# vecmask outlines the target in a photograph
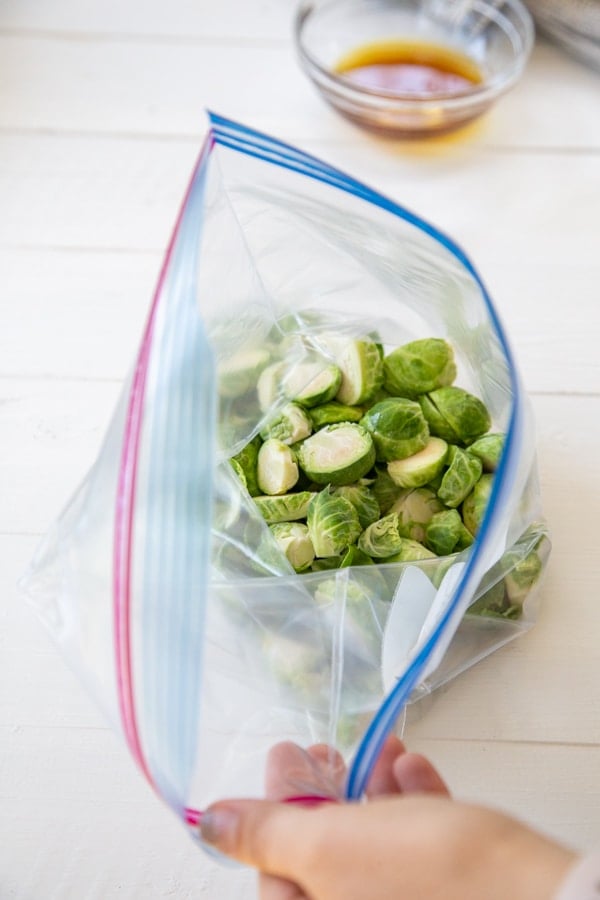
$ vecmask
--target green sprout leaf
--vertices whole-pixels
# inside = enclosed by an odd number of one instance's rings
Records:
[[[447,456],[448,468],[444,474],[441,484],[437,492],[438,497],[447,507],[455,508],[459,506],[472,490],[482,474],[482,466],[481,461],[456,445],[450,445]]]
[[[313,497],[308,509],[307,520],[308,528],[315,552],[316,557],[340,556],[346,548],[355,543],[361,531],[357,513],[353,505],[344,497],[333,494],[331,488],[327,487]]]
[[[491,423],[491,417],[484,403],[472,394],[456,386],[449,386],[440,388],[419,398],[419,402],[432,434],[454,444],[470,444],[489,430]]]
[[[361,551],[369,556],[377,558],[385,558],[400,551],[402,539],[398,529],[398,514],[390,513],[367,527],[358,539],[358,547]]]
[[[425,394],[444,386],[451,385],[456,376],[456,367],[452,348],[445,340],[434,338],[427,338],[406,344],[396,349],[384,358],[384,387],[390,394],[400,397],[416,398],[419,394]]]
[[[429,437],[429,429],[419,405],[415,402],[404,398],[394,398],[377,403],[369,409],[361,421],[361,425],[371,433],[376,450],[377,460],[388,462],[408,457],[422,450],[427,444]]]

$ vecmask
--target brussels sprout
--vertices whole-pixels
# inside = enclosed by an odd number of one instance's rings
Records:
[[[285,362],[279,361],[269,365],[260,373],[256,384],[258,401],[260,408],[263,412],[268,412],[280,395],[282,379],[286,370]]]
[[[362,404],[363,414],[370,408],[376,404],[384,400],[393,399],[393,395],[392,395],[387,391],[382,388],[380,388],[370,399]]]
[[[441,484],[437,492],[438,497],[447,507],[455,508],[459,506],[472,490],[482,474],[482,465],[480,460],[455,445],[451,445],[448,451],[447,462],[449,466],[444,474]]]
[[[463,503],[462,508],[463,521],[466,527],[473,536],[476,536],[478,530],[482,522],[492,489],[493,481],[493,474],[483,474],[479,480]]]
[[[426,394],[438,388],[452,384],[457,373],[452,347],[444,340],[436,338],[428,338],[411,342],[396,349],[384,358],[384,388],[395,396],[414,398],[421,394]]]
[[[399,518],[399,532],[402,537],[411,539],[423,543],[425,536],[425,526],[435,513],[442,511],[444,507],[432,490],[424,488],[404,489],[391,508],[392,512],[397,513]]]
[[[448,449],[447,443],[440,438],[431,437],[423,449],[412,455],[400,460],[394,460],[388,463],[387,470],[394,483],[402,487],[418,487],[426,485],[440,473],[444,465]]]
[[[429,438],[429,429],[421,410],[416,402],[402,398],[393,398],[376,404],[370,408],[361,421],[361,425],[371,433],[376,450],[377,460],[389,462],[411,456],[424,448]]]
[[[261,635],[261,654],[269,669],[287,688],[300,696],[313,699],[323,691],[327,677],[329,656],[322,643],[318,641],[309,642],[301,639],[294,640],[278,631],[264,630]]]
[[[331,488],[327,487],[313,497],[308,509],[307,520],[311,540],[317,557],[339,556],[349,546],[354,544],[361,531],[357,513],[353,505],[344,497],[333,494]]]
[[[315,558],[310,568],[312,572],[316,572],[333,570],[341,567],[342,557],[335,557]]]
[[[443,468],[424,486],[430,489],[436,494],[440,487],[442,482],[444,473],[444,469]]]
[[[297,572],[303,572],[309,568],[315,557],[314,550],[307,526],[299,522],[284,522],[270,525],[270,529],[279,547],[295,570]]]
[[[355,545],[350,545],[341,560],[340,568],[344,568],[354,566],[374,565],[373,559],[361,550]]]
[[[247,480],[244,471],[242,467],[236,459],[232,458],[230,461],[231,466],[244,487],[247,491]]]
[[[504,581],[500,580],[490,588],[472,604],[468,608],[467,613],[470,615],[491,616],[489,617],[514,619],[518,618],[521,612],[521,606],[517,604],[512,604],[506,591]]]
[[[399,551],[390,556],[380,560],[381,563],[389,563],[410,562],[436,558],[436,554],[427,548],[420,542],[406,538],[402,538]]]
[[[543,567],[542,560],[535,549],[530,552],[523,558],[516,549],[506,553],[502,558],[503,563],[515,561],[511,568],[507,573],[504,579],[507,595],[511,603],[521,608],[527,595],[541,574]]]
[[[297,364],[294,369],[290,371],[285,379],[284,386],[285,393],[287,397],[304,407],[313,407],[327,402],[333,399],[337,393],[342,380],[342,374],[338,366],[315,361]]]
[[[222,397],[233,398],[246,394],[250,390],[256,387],[259,375],[264,369],[269,361],[270,355],[268,351],[264,349],[242,350],[220,363],[218,367],[218,374],[219,392]]]
[[[387,513],[402,493],[402,489],[393,482],[386,469],[375,468],[375,478],[371,485],[371,490],[377,500],[382,515]]]
[[[299,475],[298,466],[293,451],[284,443],[275,439],[268,439],[261,447],[258,453],[257,472],[258,486],[264,494],[273,495],[285,494],[292,489],[298,480]]]
[[[257,463],[259,450],[262,445],[261,439],[258,435],[247,444],[242,449],[237,455],[232,458],[231,462],[236,464],[234,467],[237,473],[237,466],[243,472],[243,481],[251,497],[260,494],[260,490],[257,478]]]
[[[381,386],[383,381],[383,363],[379,344],[366,340],[354,340],[346,343],[340,353],[334,355],[342,373],[342,379],[336,398],[340,403],[352,406],[367,402]]]
[[[354,484],[347,485],[336,487],[332,493],[343,496],[352,503],[357,512],[361,528],[364,529],[379,519],[381,514],[378,502],[364,479]]]
[[[268,524],[295,521],[306,517],[309,505],[316,493],[309,491],[302,491],[295,493],[288,493],[277,496],[255,496],[254,501],[262,516]]]
[[[375,450],[370,434],[358,424],[348,423],[341,423],[324,427],[303,442],[298,449],[298,462],[302,469],[311,480],[317,484],[332,484],[336,485],[349,484],[358,480],[372,467],[375,460]]]
[[[380,558],[388,557],[400,551],[402,539],[398,529],[398,514],[390,513],[367,527],[358,539],[358,548],[371,557]]]
[[[454,551],[463,527],[460,515],[455,508],[435,513],[425,527],[425,542],[427,547],[439,556],[449,555]]]
[[[419,402],[432,434],[442,438],[450,443],[469,444],[482,435],[490,428],[491,420],[488,410],[481,400],[463,389],[455,386],[449,386],[440,388],[419,398]]]
[[[309,436],[312,432],[312,423],[304,409],[296,404],[289,403],[281,410],[277,416],[270,420],[260,432],[260,436],[265,440],[272,438],[279,440],[288,445],[293,444]]]
[[[504,439],[504,435],[500,433],[490,433],[479,438],[468,447],[468,452],[481,460],[484,472],[494,472],[496,469],[503,451]]]
[[[313,427],[316,430],[326,425],[347,422],[359,422],[364,414],[362,408],[349,406],[340,403],[332,400],[331,402],[314,407],[309,412]]]
[[[453,552],[459,552],[471,546],[474,542],[474,538],[470,531],[465,526],[462,520],[458,539]]]

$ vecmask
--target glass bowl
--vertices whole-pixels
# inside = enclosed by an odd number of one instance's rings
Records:
[[[521,0],[366,0],[306,0],[300,4],[295,21],[295,39],[301,65],[323,96],[339,112],[362,127],[396,136],[422,136],[454,129],[482,114],[520,78],[532,49],[534,37],[533,20]],[[424,86],[423,79],[409,86],[374,85],[356,82],[357,70],[351,71],[352,61],[380,51],[388,56],[394,46],[414,49],[413,62],[428,61],[428,54],[440,52],[474,68],[479,76],[459,84],[432,82]]]

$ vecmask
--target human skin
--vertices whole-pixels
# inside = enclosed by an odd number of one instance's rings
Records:
[[[440,775],[424,757],[406,751],[400,740],[388,738],[370,782],[367,803],[324,802],[310,807],[281,801],[296,793],[339,796],[346,770],[340,757],[322,744],[305,751],[292,744],[279,744],[272,751],[267,768],[266,787],[267,800],[227,800],[211,805],[201,821],[201,838],[224,853],[260,871],[260,900],[439,900],[508,900],[551,900],[576,857],[574,853],[514,819],[496,811],[452,799]]]

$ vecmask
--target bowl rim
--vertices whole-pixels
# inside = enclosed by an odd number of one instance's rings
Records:
[[[303,30],[311,15],[319,11],[318,5],[312,0],[301,0],[294,19],[294,40],[301,64],[310,77],[316,76],[317,83],[328,88],[341,96],[363,98],[367,105],[396,104],[409,108],[423,108],[429,105],[463,106],[472,102],[480,102],[487,97],[494,97],[507,90],[519,79],[532,52],[535,36],[535,27],[532,15],[521,0],[489,0],[489,7],[500,16],[504,7],[510,7],[521,19],[522,29],[519,33],[522,41],[521,53],[514,57],[511,68],[492,80],[485,80],[469,89],[460,91],[406,92],[370,88],[354,82],[320,63],[307,49],[303,39]],[[326,6],[339,5],[346,0],[327,0]]]

